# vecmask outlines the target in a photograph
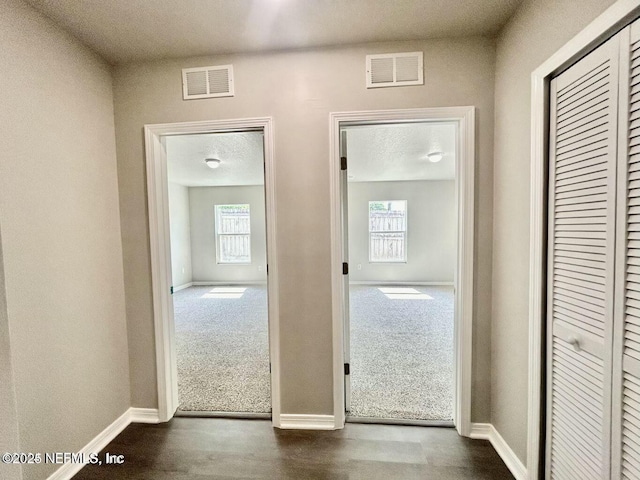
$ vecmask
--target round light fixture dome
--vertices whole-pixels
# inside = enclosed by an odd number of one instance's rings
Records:
[[[428,160],[433,163],[436,163],[442,160],[443,156],[443,153],[441,152],[432,152],[427,155]]]
[[[207,166],[213,169],[217,168],[220,166],[221,162],[219,159],[213,158],[208,158],[204,160]]]

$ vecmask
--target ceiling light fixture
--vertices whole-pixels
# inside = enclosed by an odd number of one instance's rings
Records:
[[[433,163],[436,163],[442,160],[443,156],[443,153],[441,152],[432,152],[427,155],[428,160]]]
[[[213,158],[208,158],[204,160],[207,166],[213,169],[217,168],[220,166],[221,162],[219,159]]]

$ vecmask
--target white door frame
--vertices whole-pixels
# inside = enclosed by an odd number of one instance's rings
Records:
[[[162,423],[172,418],[178,406],[177,373],[173,316],[173,303],[170,291],[171,283],[171,264],[166,154],[161,143],[162,137],[173,135],[218,133],[261,129],[264,133],[265,180],[268,278],[269,343],[270,347],[272,422],[275,427],[280,427],[281,408],[280,395],[278,272],[276,241],[276,211],[273,121],[270,117],[257,118],[145,125],[145,147],[152,279],[159,418]]]
[[[637,0],[619,0],[609,8],[535,70],[531,77],[531,150],[530,249],[529,360],[527,469],[529,479],[538,479],[540,474],[540,454],[544,446],[541,440],[542,401],[543,371],[545,364],[542,354],[545,340],[543,333],[546,316],[545,296],[546,288],[546,255],[547,189],[549,98],[549,84],[551,78],[577,61],[635,18],[640,16],[640,10]]]
[[[333,356],[333,375],[335,428],[343,428],[345,420],[343,329],[343,300],[342,264],[343,260],[340,189],[340,127],[346,124],[428,122],[455,122],[458,126],[458,156],[456,164],[456,193],[458,216],[458,238],[455,307],[454,349],[455,353],[455,398],[454,423],[460,435],[469,436],[471,432],[471,383],[472,361],[473,290],[474,244],[475,117],[475,107],[471,106],[334,113],[330,113],[330,159],[331,242]]]

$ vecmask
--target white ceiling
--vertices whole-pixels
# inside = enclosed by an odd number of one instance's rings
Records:
[[[172,136],[166,137],[166,144],[169,182],[176,183],[187,186],[222,186],[259,185],[264,183],[264,173],[263,136],[262,132],[243,132],[239,133],[226,133]],[[205,158],[216,158],[222,161],[220,166],[213,170],[205,164]]]
[[[456,126],[452,123],[419,123],[415,124],[379,125],[347,127],[347,142],[348,174],[351,182],[380,181],[435,180],[455,179],[456,141]],[[427,154],[440,151],[444,154],[441,161],[433,163],[427,159]]]
[[[491,35],[497,33],[513,13],[522,0],[26,0],[30,4],[69,31],[111,63],[117,63],[164,58],[312,47],[383,41],[392,41],[477,35]]]
[[[456,126],[450,123],[420,123],[411,124],[355,126],[347,128],[348,160],[348,172],[351,182],[380,181],[432,180],[451,179],[455,178],[456,136]],[[237,133],[226,133],[172,136],[166,137],[166,143],[169,181],[186,186],[219,186],[260,185],[264,183],[263,158],[263,136],[261,132],[241,132]],[[443,159],[437,163],[428,162],[426,155],[434,151],[444,152]],[[216,158],[222,161],[218,168],[212,169],[205,164],[205,158]]]

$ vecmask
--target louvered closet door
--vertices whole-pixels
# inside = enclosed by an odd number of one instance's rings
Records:
[[[547,408],[546,477],[554,479],[583,480],[609,478],[610,460],[611,350],[613,315],[616,170],[616,137],[618,77],[618,40],[616,36],[551,81],[550,100],[549,241],[547,344]]]
[[[613,427],[612,436],[612,472],[614,478],[640,479],[640,21],[636,21],[631,27],[624,30],[621,35],[621,64],[619,162],[618,226],[616,292],[616,326],[614,348]]]

